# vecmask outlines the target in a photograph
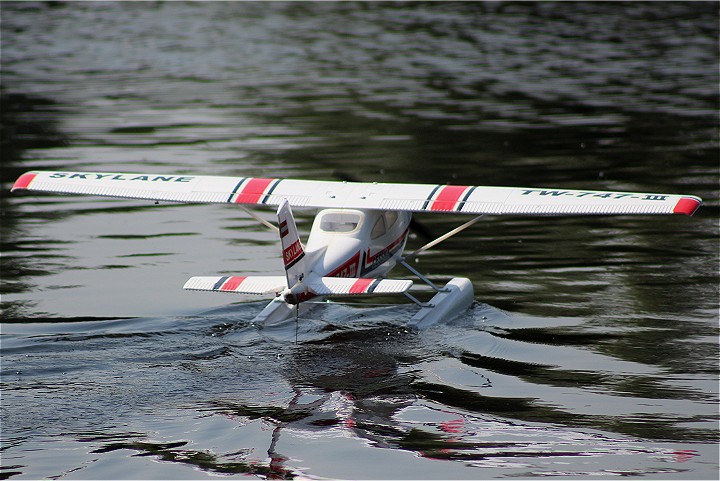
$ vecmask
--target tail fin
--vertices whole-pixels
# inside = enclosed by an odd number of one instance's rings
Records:
[[[283,199],[279,206],[277,213],[283,256],[283,261],[286,273],[287,285],[290,288],[305,276],[306,272],[305,267],[305,253],[303,245],[300,241],[296,225],[289,203],[287,199]]]

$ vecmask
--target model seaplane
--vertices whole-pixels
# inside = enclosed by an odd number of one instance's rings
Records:
[[[681,214],[692,215],[702,203],[696,196],[580,190],[447,185],[372,183],[324,181],[267,178],[52,171],[32,171],[21,175],[11,190],[24,190],[184,203],[214,203],[277,207],[277,227],[248,210],[254,218],[279,231],[285,275],[267,276],[232,275],[228,276],[191,277],[183,288],[190,290],[275,296],[255,322],[275,323],[296,316],[312,307],[306,301],[345,296],[403,294],[421,307],[409,324],[421,327],[459,314],[471,305],[473,298],[472,284],[467,278],[453,278],[443,287],[438,287],[411,266],[408,260],[475,223],[483,215]],[[412,213],[471,214],[472,219],[408,255],[402,255],[409,233]],[[413,284],[412,280],[390,279],[385,277],[396,264],[401,264],[436,292],[429,302],[421,302],[408,292]],[[319,208],[306,244],[301,242],[291,208]]]

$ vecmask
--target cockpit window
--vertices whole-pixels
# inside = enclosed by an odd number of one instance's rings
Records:
[[[386,225],[387,229],[389,229],[394,225],[398,218],[398,216],[397,212],[393,211],[389,211],[385,212]]]
[[[383,215],[379,217],[374,226],[371,232],[371,239],[376,239],[382,236],[390,229],[394,226],[398,218],[398,214],[393,211],[388,211],[383,213]]]
[[[375,239],[385,234],[386,230],[385,221],[383,216],[379,217],[374,226],[371,233],[371,239]]]
[[[320,225],[320,229],[326,232],[345,233],[354,231],[358,226],[361,219],[359,215],[354,213],[348,213],[330,212],[323,215]]]

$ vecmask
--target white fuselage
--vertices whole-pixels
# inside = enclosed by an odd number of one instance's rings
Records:
[[[409,227],[412,214],[408,212],[344,209],[325,209],[317,213],[305,249],[305,258],[308,278],[317,277],[375,278],[385,276],[395,265],[402,255],[409,233]],[[304,295],[302,285],[291,286],[285,295],[274,299],[255,319],[256,323],[271,324],[284,321],[299,313],[307,312],[314,305],[298,301],[315,297]]]
[[[384,276],[395,264],[402,254],[408,236],[411,214],[407,212],[364,210],[325,209],[320,211],[315,218],[306,246],[306,252],[311,263],[310,271],[322,277],[360,277],[364,278]]]

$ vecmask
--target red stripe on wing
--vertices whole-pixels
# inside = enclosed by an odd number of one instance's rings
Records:
[[[698,199],[685,197],[680,199],[674,208],[673,213],[678,214],[693,215],[696,210],[697,210],[701,203]]]
[[[250,178],[246,184],[238,194],[235,200],[235,203],[257,204],[260,200],[268,187],[275,179],[265,178]]]
[[[11,191],[18,189],[26,189],[33,180],[37,176],[37,172],[30,172],[22,175],[17,179],[12,188]]]
[[[449,185],[442,188],[430,207],[430,211],[450,211],[454,210],[457,203],[461,196],[468,188],[468,186],[461,186]]]
[[[374,279],[359,278],[350,288],[349,293],[352,294],[360,294],[365,293],[369,286],[374,280]]]
[[[220,288],[220,290],[225,291],[233,291],[237,289],[242,283],[246,278],[246,276],[231,276]]]

